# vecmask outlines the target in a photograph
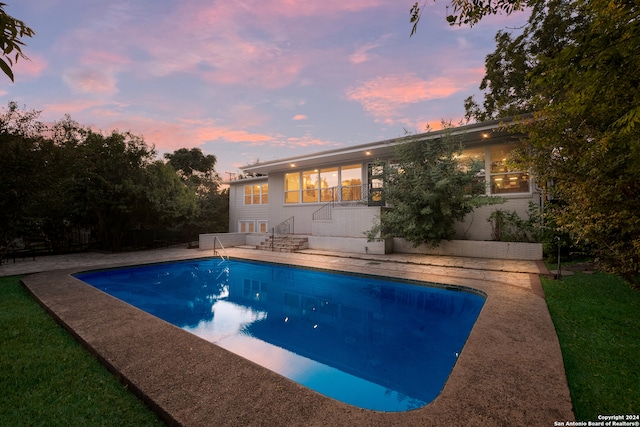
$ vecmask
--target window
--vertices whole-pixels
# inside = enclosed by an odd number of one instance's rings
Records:
[[[306,171],[302,172],[303,191],[302,196],[302,203],[309,203],[318,202],[318,194],[317,190],[318,186],[318,169],[313,171]]]
[[[466,189],[466,194],[485,194],[487,190],[486,187],[486,166],[485,162],[486,152],[486,147],[482,147],[463,151],[458,159],[460,169],[465,172],[470,171],[474,166],[479,169],[470,185]]]
[[[268,184],[264,184],[248,185],[244,186],[244,205],[259,204],[268,204]]]
[[[261,233],[267,233],[268,231],[268,222],[263,220],[259,220],[258,222],[257,220],[258,232]]]
[[[516,147],[512,144],[503,144],[494,146],[464,150],[460,156],[461,168],[466,171],[471,167],[471,162],[479,162],[485,165],[476,176],[476,180],[468,190],[469,194],[491,194],[496,195],[518,193],[526,193],[530,192],[530,183],[528,172],[517,170],[514,166],[509,164],[508,160],[511,153]]]
[[[490,167],[490,180],[491,194],[525,193],[530,191],[529,176],[526,172],[519,171],[509,164],[508,160],[509,156],[515,147],[511,144],[506,144],[489,147],[490,152],[489,157],[491,162]]]
[[[300,172],[293,173],[289,173],[285,174],[285,179],[284,183],[285,187],[285,203],[287,204],[300,202]]]
[[[351,166],[336,167],[310,170],[285,174],[285,204],[308,203],[322,203],[339,200],[350,201],[354,201],[361,200],[362,169],[361,165],[349,165]]]
[[[384,167],[379,164],[368,164],[368,176],[369,194],[369,198],[368,202],[370,206],[380,206],[384,205],[383,191],[384,173]]]
[[[320,178],[319,182],[320,192],[320,202],[328,202],[334,200],[338,200],[338,196],[336,192],[338,188],[338,167],[333,167],[335,168],[323,169],[320,170]]]
[[[255,225],[254,221],[239,221],[239,226],[238,228],[240,233],[253,233],[255,230]]]
[[[352,165],[350,166],[345,166],[341,168],[341,200],[346,201],[358,201],[362,199],[362,173],[360,165]]]

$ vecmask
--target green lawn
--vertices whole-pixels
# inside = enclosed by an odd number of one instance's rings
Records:
[[[635,290],[619,277],[602,273],[591,274],[577,273],[572,276],[565,276],[559,281],[542,279],[547,302],[560,342],[572,399],[577,420],[581,421],[596,420],[599,414],[640,414],[640,290]]]
[[[21,285],[18,277],[0,278],[0,425],[13,427],[26,426],[158,426],[164,425],[144,404],[131,393],[42,309]]]

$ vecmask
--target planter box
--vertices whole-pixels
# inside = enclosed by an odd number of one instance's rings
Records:
[[[457,240],[446,241],[442,241],[438,247],[432,248],[425,245],[414,247],[404,239],[393,238],[393,252],[398,253],[410,253],[447,256],[458,256],[480,258],[500,259],[523,260],[543,260],[543,255],[542,244],[538,243],[505,242],[489,241]]]

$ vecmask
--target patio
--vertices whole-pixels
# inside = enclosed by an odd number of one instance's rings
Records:
[[[265,252],[240,248],[227,248],[230,257],[275,262],[318,268],[467,286],[483,290],[489,297],[448,381],[438,398],[422,409],[401,413],[382,413],[355,408],[325,397],[103,293],[70,276],[74,272],[89,269],[212,256],[211,251],[169,249],[119,254],[90,253],[22,261],[1,265],[0,275],[39,273],[23,277],[23,283],[44,307],[117,376],[170,424],[187,426],[224,425],[415,425],[454,426],[553,425],[554,421],[573,420],[572,408],[557,337],[545,303],[538,275],[547,273],[543,264],[530,261],[508,261],[416,255],[362,255],[308,250],[292,254]]]

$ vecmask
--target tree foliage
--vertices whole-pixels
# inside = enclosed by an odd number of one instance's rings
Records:
[[[90,230],[97,244],[104,249],[115,250],[137,245],[136,236],[142,233],[184,232],[184,239],[192,238],[191,232],[226,231],[228,212],[228,194],[220,194],[211,156],[199,155],[208,160],[196,186],[170,164],[157,159],[155,149],[147,145],[143,138],[127,132],[100,133],[82,126],[67,116],[63,120],[48,126],[38,121],[39,111],[20,110],[12,101],[5,112],[0,115],[0,213],[0,256],[18,241],[35,241],[44,243],[54,252],[68,249],[72,233],[79,230]]]
[[[509,14],[515,11],[522,10],[526,7],[537,2],[537,0],[450,0],[450,5],[447,6],[447,10],[452,12],[446,15],[446,20],[451,25],[468,25],[473,26],[486,16],[502,13]],[[416,1],[410,10],[410,22],[413,24],[411,33],[412,37],[416,32],[422,13],[428,4],[426,0],[421,5]]]
[[[552,183],[548,190],[560,203],[554,204],[553,212],[560,231],[568,233],[574,241],[588,244],[594,253],[613,270],[631,276],[640,274],[640,119],[640,29],[640,9],[636,3],[622,0],[556,0],[536,3],[526,27],[521,35],[513,37],[504,33],[498,33],[496,51],[486,59],[487,71],[481,87],[486,90],[482,107],[471,99],[467,100],[467,117],[481,120],[526,112],[534,113],[531,119],[523,120],[517,130],[529,134],[529,147],[520,159],[531,165],[539,183]]]
[[[502,202],[502,199],[483,196],[484,191],[470,191],[476,185],[475,176],[484,165],[473,162],[463,166],[457,159],[462,150],[461,142],[449,135],[424,142],[416,139],[396,146],[396,162],[383,165],[383,177],[385,184],[383,190],[384,197],[390,208],[381,210],[380,223],[367,233],[370,240],[379,237],[402,237],[416,246],[424,243],[435,247],[443,240],[449,240],[455,237],[455,222],[460,221],[476,207],[485,204]]]
[[[0,69],[14,82],[14,76],[11,68],[19,58],[28,59],[21,50],[24,45],[22,38],[27,37],[31,37],[36,33],[22,21],[15,18],[7,14],[4,10],[5,4],[0,2],[0,48],[3,52],[0,56]]]
[[[167,153],[163,156],[168,160],[168,164],[175,169],[182,180],[196,196],[196,205],[189,218],[188,225],[185,229],[186,234],[195,234],[197,230],[223,231],[228,227],[227,220],[229,208],[227,192],[219,193],[221,179],[215,171],[215,164],[217,160],[214,155],[204,155],[200,148],[187,149],[183,147],[171,153]]]

